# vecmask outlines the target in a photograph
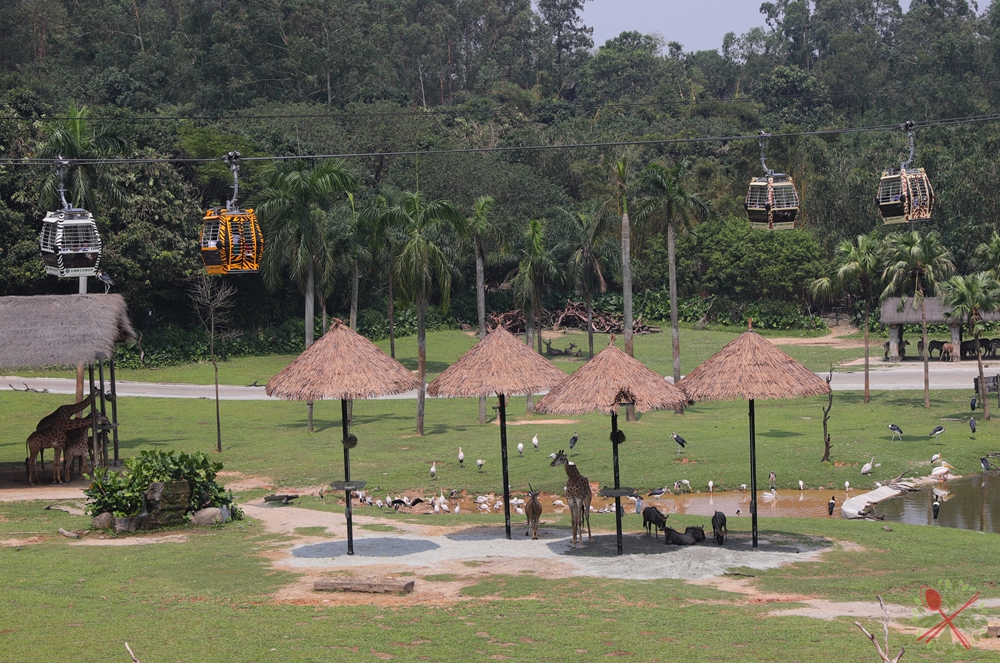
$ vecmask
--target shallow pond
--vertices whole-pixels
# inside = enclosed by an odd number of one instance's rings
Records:
[[[888,520],[913,524],[933,525],[990,532],[1000,532],[1000,473],[995,471],[988,474],[977,474],[938,484],[930,489],[908,494],[879,503],[875,509]],[[940,501],[939,517],[934,520],[932,506],[935,496]]]

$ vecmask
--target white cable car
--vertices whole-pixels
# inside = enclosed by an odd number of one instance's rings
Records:
[[[901,130],[907,131],[909,139],[909,159],[896,168],[883,171],[875,201],[885,224],[897,224],[930,219],[933,211],[934,193],[924,168],[908,168],[915,155],[914,138],[914,122],[911,120],[899,126]]]
[[[45,217],[39,239],[39,244],[45,269],[48,274],[64,278],[93,276],[97,274],[102,248],[102,242],[93,215],[87,210],[71,207],[65,198],[64,173],[69,162],[59,157],[56,161],[59,177],[59,189],[61,201],[63,206],[62,210],[48,212]]]

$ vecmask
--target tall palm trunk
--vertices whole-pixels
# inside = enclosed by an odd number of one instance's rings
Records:
[[[326,298],[321,298],[321,311],[322,321],[321,330],[322,334],[325,334],[327,330],[328,318],[327,306],[327,302]]]
[[[865,320],[864,341],[865,349],[864,372],[864,403],[870,402],[869,379],[869,332],[870,324],[869,320],[870,308],[870,298],[866,293],[865,310]]]
[[[981,353],[980,334],[978,330],[974,332],[975,351],[977,356],[979,376],[979,401],[983,404],[984,420],[989,421],[990,419],[989,406],[984,378],[983,365]]]
[[[395,359],[395,347],[394,324],[394,306],[393,283],[391,271],[390,271],[388,283],[388,319],[389,329],[390,351],[390,356]]]
[[[533,347],[535,333],[534,324],[535,326],[534,314],[534,310],[533,306],[529,304],[526,308],[526,344],[529,348]],[[533,412],[533,401],[532,394],[528,394],[526,398],[526,414],[531,415]]]
[[[476,289],[478,322],[479,326],[478,333],[480,341],[486,337],[485,309],[485,297],[484,270],[482,248],[478,236],[474,241],[476,268]],[[479,397],[479,423],[482,424],[486,422],[487,416],[487,406],[486,397]]]
[[[924,409],[930,409],[929,392],[929,375],[928,342],[925,302],[921,291],[918,286],[918,291],[921,295],[921,310],[922,330],[923,350],[922,354],[924,377]]]
[[[593,359],[594,353],[593,321],[592,302],[592,295],[588,288],[586,295],[587,328],[589,349],[589,358]]]
[[[350,327],[353,331],[357,329],[358,300],[359,292],[359,284],[360,278],[358,261],[355,256],[352,266],[352,289],[351,298],[350,321]]]
[[[535,299],[534,308],[534,319],[537,326],[537,350],[539,354],[543,354],[543,351],[542,347],[543,343],[542,326],[541,322],[542,318],[541,312],[542,313],[540,293],[536,286],[534,295]]]
[[[624,324],[624,334],[625,352],[630,356],[634,356],[633,336],[632,281],[630,250],[630,228],[627,207],[622,216],[621,228],[622,244],[622,270],[623,292]],[[635,407],[631,405],[626,407],[626,421],[630,422],[635,421]]]
[[[310,259],[307,273],[305,299],[305,349],[309,349],[313,343],[314,339],[315,295],[315,281],[314,264]],[[307,402],[307,432],[313,432],[313,401]]]
[[[416,434],[420,436],[424,435],[425,391],[426,365],[426,339],[425,318],[427,307],[427,300],[425,295],[421,294],[418,298],[417,305],[418,363],[418,379],[420,384],[417,396],[417,427]]]
[[[675,386],[680,380],[680,356],[678,310],[676,276],[675,244],[676,240],[676,232],[675,225],[672,220],[668,225],[668,231],[667,235],[668,243],[669,292],[670,303],[673,369],[673,378]]]

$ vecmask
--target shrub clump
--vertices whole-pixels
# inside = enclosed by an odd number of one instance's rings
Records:
[[[242,519],[243,513],[233,501],[231,492],[227,492],[216,481],[218,471],[222,469],[222,462],[212,462],[204,452],[196,452],[191,454],[153,450],[145,450],[139,456],[125,460],[125,469],[119,473],[102,467],[95,470],[93,475],[84,475],[92,482],[84,492],[90,501],[86,510],[95,515],[106,512],[118,517],[138,515],[142,509],[144,493],[152,483],[187,480],[191,490],[188,512],[210,507],[228,506],[232,519]]]

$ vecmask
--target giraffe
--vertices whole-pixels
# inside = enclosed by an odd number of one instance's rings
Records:
[[[569,461],[561,449],[558,453],[554,454],[550,467],[564,466],[567,477],[565,492],[571,513],[572,529],[572,547],[577,548],[577,536],[582,545],[582,530],[583,520],[586,519],[589,541],[593,542],[589,520],[589,514],[592,496],[589,480],[581,475],[575,464]]]
[[[82,475],[85,465],[84,455],[89,455],[91,467],[94,468],[95,452],[96,447],[93,436],[86,427],[66,432],[65,445],[66,481],[72,481],[72,473],[73,463],[76,458],[80,459],[80,472]],[[110,422],[105,415],[98,414],[98,426],[108,426]]]
[[[85,429],[91,426],[92,422],[90,418],[80,419],[59,419],[43,430],[33,432],[26,440],[28,455],[27,461],[29,478],[29,484],[34,484],[33,479],[37,479],[35,460],[36,455],[44,448],[50,448],[54,449],[53,483],[61,482],[61,455],[66,443],[67,435],[79,429]]]
[[[51,425],[54,421],[68,419],[77,414],[90,405],[93,401],[93,393],[87,398],[77,403],[61,406],[51,413],[42,418],[36,426],[36,431],[40,431]],[[44,468],[44,448],[41,449],[41,463]]]

